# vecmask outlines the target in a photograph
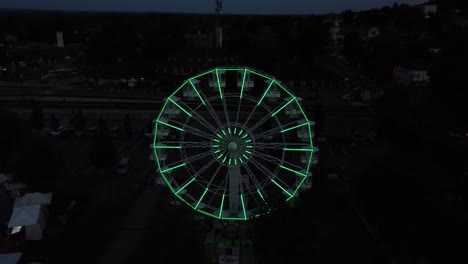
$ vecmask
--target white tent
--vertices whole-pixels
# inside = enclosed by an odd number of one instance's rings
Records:
[[[15,199],[14,206],[15,207],[27,205],[37,205],[35,204],[44,205],[49,205],[51,202],[52,197],[52,193],[42,193],[36,192],[34,193],[28,193],[22,196],[23,197],[18,197]]]
[[[21,258],[23,253],[19,252],[15,253],[0,254],[0,264],[14,264],[21,263],[19,262]]]
[[[42,207],[39,203],[35,205],[27,205],[15,207],[9,221],[8,226],[10,228],[20,226],[24,226],[27,240],[42,240],[42,232],[44,229],[46,224],[45,217],[42,211]]]

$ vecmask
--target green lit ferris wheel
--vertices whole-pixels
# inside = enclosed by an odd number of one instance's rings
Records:
[[[185,80],[171,95],[164,100],[164,104],[155,121],[153,143],[154,154],[158,172],[165,183],[177,198],[198,212],[222,220],[247,220],[267,213],[280,204],[296,197],[300,190],[310,186],[311,178],[311,166],[313,162],[313,121],[309,120],[301,105],[301,98],[295,96],[280,81],[269,75],[251,68],[230,66],[214,68]]]

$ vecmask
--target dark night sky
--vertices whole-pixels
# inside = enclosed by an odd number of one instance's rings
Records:
[[[173,12],[206,13],[214,13],[215,0],[0,0],[0,8],[41,9],[75,10],[88,11],[150,11]],[[396,2],[399,3],[415,4],[427,2],[423,0],[223,0],[223,9],[225,13],[242,14],[318,14],[333,12],[340,12],[346,9],[351,9],[355,11],[363,10],[391,5]]]

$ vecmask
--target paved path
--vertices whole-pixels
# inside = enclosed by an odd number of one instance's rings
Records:
[[[114,239],[105,253],[98,261],[99,264],[125,264],[128,259],[140,243],[144,237],[145,229],[151,217],[159,197],[160,193],[158,186],[147,186],[137,200],[133,208],[124,221],[119,232]]]

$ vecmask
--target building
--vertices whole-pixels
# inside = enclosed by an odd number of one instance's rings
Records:
[[[393,70],[393,80],[396,84],[404,86],[425,86],[429,85],[430,81],[429,71],[427,65],[420,65],[412,64],[411,66],[407,66],[399,65],[395,66]]]

